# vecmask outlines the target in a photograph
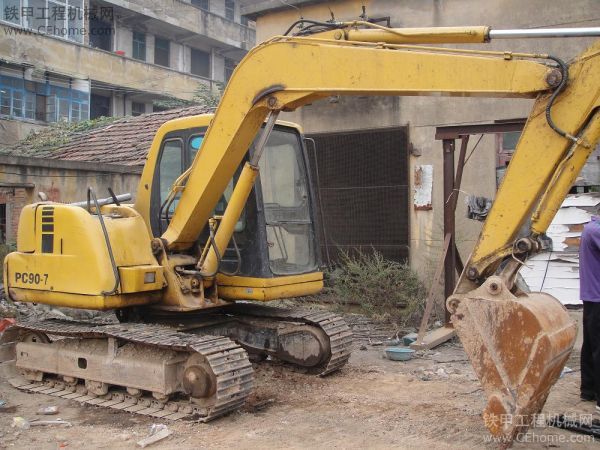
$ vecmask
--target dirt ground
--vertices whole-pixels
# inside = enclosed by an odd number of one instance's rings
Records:
[[[356,348],[348,365],[339,373],[323,378],[290,371],[278,365],[265,363],[255,368],[256,387],[254,396],[244,409],[208,424],[177,422],[164,422],[172,432],[171,436],[151,447],[155,449],[230,448],[243,449],[268,448],[498,448],[497,444],[489,443],[489,436],[480,415],[485,403],[484,395],[459,343],[449,342],[408,362],[394,362],[382,358],[383,346],[371,345],[364,324],[355,324]],[[5,407],[0,409],[0,448],[37,449],[134,449],[138,440],[146,436],[152,423],[162,423],[157,419],[91,406],[82,406],[76,402],[38,394],[23,393],[13,388],[4,380],[0,380],[0,399],[6,401]],[[562,413],[578,416],[594,414],[594,404],[581,402],[579,398],[579,343],[568,364],[573,371],[564,375],[553,389],[543,412],[547,416]],[[539,425],[527,435],[527,442],[515,443],[514,448],[544,448],[551,447],[584,449],[599,448],[589,437]],[[10,427],[15,416],[33,419],[38,408],[51,405],[59,407],[59,415],[45,418],[59,417],[72,423],[72,427],[36,427],[20,431]],[[582,312],[572,312],[573,317],[580,321]]]

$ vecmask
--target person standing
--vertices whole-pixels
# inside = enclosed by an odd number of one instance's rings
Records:
[[[582,400],[596,402],[596,409],[600,412],[600,216],[592,216],[591,221],[585,225],[581,237],[579,252],[580,289],[580,297],[583,302],[583,343],[581,351],[581,380],[580,395]]]

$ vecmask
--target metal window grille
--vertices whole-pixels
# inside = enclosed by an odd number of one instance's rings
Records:
[[[317,230],[322,254],[326,262],[326,255],[330,255],[332,261],[336,261],[342,251],[352,254],[355,250],[368,251],[375,249],[391,260],[406,261],[409,254],[409,210],[408,138],[406,127],[400,127],[310,135],[316,142],[316,151],[308,150],[311,169],[311,177],[317,196],[318,213],[320,225]]]

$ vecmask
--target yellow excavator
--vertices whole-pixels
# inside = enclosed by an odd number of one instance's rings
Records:
[[[277,115],[333,95],[362,95],[459,96],[535,99],[534,105],[487,220],[455,290],[446,303],[457,332],[489,399],[483,416],[491,433],[509,442],[528,427],[534,414],[540,411],[575,343],[576,326],[558,300],[546,294],[520,292],[514,279],[527,257],[544,249],[543,235],[578,173],[600,138],[600,41],[567,64],[553,55],[459,49],[422,45],[484,43],[496,38],[600,35],[600,29],[496,30],[485,27],[394,29],[367,22],[320,22],[303,19],[283,36],[273,38],[252,49],[233,72],[214,117],[198,116],[169,121],[159,129],[152,143],[133,206],[120,204],[117,197],[100,203],[91,190],[83,206],[41,202],[25,207],[20,218],[17,251],[6,257],[3,272],[11,300],[99,310],[115,309],[121,323],[106,325],[60,320],[22,321],[5,333],[2,346],[18,373],[12,383],[19,388],[143,414],[172,419],[194,416],[206,421],[240,407],[252,388],[252,370],[248,356],[276,358],[324,375],[336,370],[348,360],[352,336],[343,319],[330,313],[292,311],[264,306],[259,302],[319,292],[323,275],[318,271],[311,194],[301,134],[293,125],[277,122]],[[519,234],[523,224],[530,219],[529,233]]]

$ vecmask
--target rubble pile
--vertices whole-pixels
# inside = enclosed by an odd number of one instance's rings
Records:
[[[58,307],[33,303],[12,302],[6,295],[3,286],[0,285],[0,319],[5,318],[29,318],[39,320],[50,319],[54,318],[59,319],[90,321],[100,323],[117,323],[115,313],[80,309]]]

